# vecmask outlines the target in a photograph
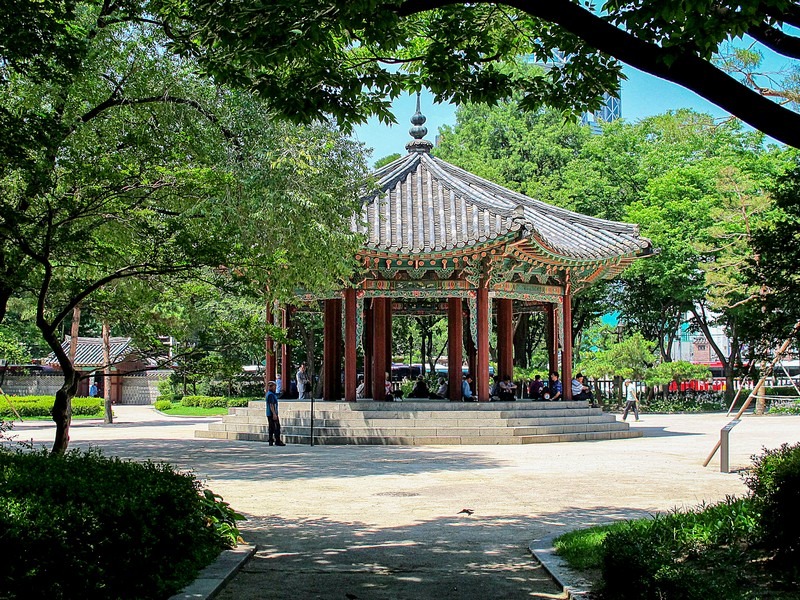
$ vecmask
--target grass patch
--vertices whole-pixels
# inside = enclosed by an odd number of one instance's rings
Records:
[[[218,416],[228,414],[228,409],[220,407],[208,408],[197,407],[193,406],[189,407],[173,403],[171,408],[167,409],[158,409],[165,414],[173,416]]]
[[[601,525],[569,532],[560,536],[554,540],[554,546],[556,553],[564,559],[571,568],[578,570],[598,569],[602,566],[603,552],[602,544],[609,532],[620,529],[625,523],[615,523],[613,524]]]

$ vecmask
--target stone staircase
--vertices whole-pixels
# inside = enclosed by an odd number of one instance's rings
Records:
[[[615,416],[590,407],[586,401],[557,402],[530,402],[454,403],[442,401],[375,402],[361,399],[358,403],[314,401],[314,444],[323,445],[486,445],[542,443],[631,438],[642,436],[642,432],[616,420]],[[207,430],[196,430],[195,437],[255,441],[267,441],[268,434],[264,402],[250,402],[248,408],[232,408],[221,423],[210,424]],[[311,401],[285,400],[280,403],[282,438],[288,443],[309,444],[311,431]]]

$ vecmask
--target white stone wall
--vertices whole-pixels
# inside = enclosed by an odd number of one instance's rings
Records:
[[[122,381],[122,390],[120,404],[133,405],[145,405],[154,403],[159,393],[157,386],[159,380],[169,377],[170,371],[156,371],[123,376]]]

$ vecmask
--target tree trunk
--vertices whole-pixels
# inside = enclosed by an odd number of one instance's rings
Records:
[[[528,337],[528,333],[530,316],[528,313],[524,313],[519,316],[517,325],[514,332],[513,341],[515,366],[527,369],[529,365],[528,357],[526,351],[526,342]]]
[[[110,338],[109,325],[107,321],[103,319],[102,326],[102,336],[104,371],[103,386],[104,410],[104,421],[107,425],[113,423],[113,418],[111,398],[111,368],[110,345]]]
[[[80,306],[75,306],[73,310],[73,315],[72,319],[70,336],[69,357],[70,362],[74,365],[77,351],[81,314],[81,310]]]

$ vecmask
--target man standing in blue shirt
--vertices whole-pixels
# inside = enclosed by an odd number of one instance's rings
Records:
[[[89,388],[89,396],[93,398],[98,397],[99,393],[99,389],[97,385],[96,381],[92,381],[92,382]]]
[[[268,384],[268,391],[266,395],[266,415],[268,423],[268,441],[269,445],[285,446],[285,443],[281,441],[280,434],[280,425],[278,413],[278,400],[276,392],[276,382],[270,381]]]

